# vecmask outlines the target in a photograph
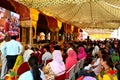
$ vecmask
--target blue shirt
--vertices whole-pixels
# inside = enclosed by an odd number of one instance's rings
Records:
[[[9,56],[17,55],[21,53],[22,53],[23,47],[20,42],[13,40],[11,40],[7,42],[1,47],[1,51],[4,56],[11,55]]]
[[[30,71],[26,71],[28,72],[25,72],[19,76],[18,80],[34,80],[33,77],[32,72]],[[41,80],[44,80],[44,74],[40,69],[41,75],[39,76],[43,79]]]

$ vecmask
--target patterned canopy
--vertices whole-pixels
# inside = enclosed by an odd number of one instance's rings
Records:
[[[31,7],[36,9],[47,15],[51,16],[59,20],[68,24],[70,24],[84,29],[87,28],[93,28],[102,29],[107,28],[107,29],[111,28],[114,29],[119,27],[120,17],[120,0],[16,0],[16,1],[25,5],[31,8]]]

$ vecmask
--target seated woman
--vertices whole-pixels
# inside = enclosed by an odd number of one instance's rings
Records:
[[[55,49],[52,54],[53,56],[53,61],[48,63],[43,69],[43,70],[45,74],[45,80],[54,80],[55,76],[57,76],[61,75],[65,73],[65,65],[63,61],[62,55],[60,54],[62,54],[59,47],[57,46],[56,45]]]
[[[66,61],[65,66],[66,64],[66,70],[69,70],[73,65],[77,63],[77,55],[75,51],[74,50],[70,50],[68,53],[68,58],[67,56],[65,63]]]
[[[36,57],[35,56],[31,56],[29,60],[28,61],[28,62],[30,66],[31,70],[28,71],[23,73],[23,75],[22,73],[18,79],[19,80],[27,80],[25,79],[30,80],[44,80],[44,74],[38,67],[38,61]]]
[[[100,63],[100,58],[102,58],[102,54],[103,55],[108,53],[102,48],[98,51],[98,53],[97,57],[99,57],[95,59],[91,62],[92,63],[87,66],[86,65],[82,71],[80,71],[79,76],[79,77],[84,76],[90,76],[94,77],[98,75],[101,71],[102,67]]]
[[[78,56],[77,57],[79,60],[84,59],[85,59],[87,55],[85,51],[84,47],[79,47],[78,50]]]
[[[101,72],[102,73],[98,75],[98,79],[101,80],[118,80],[117,75],[116,76],[117,71],[115,70],[113,70],[113,63],[111,57],[108,55],[103,55],[100,62],[103,67],[104,70]]]

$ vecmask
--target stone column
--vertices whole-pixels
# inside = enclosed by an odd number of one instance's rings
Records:
[[[29,32],[30,36],[29,37],[30,45],[33,44],[33,40],[32,35],[33,37],[32,33],[33,35],[32,29],[32,25],[30,28],[30,34]]]

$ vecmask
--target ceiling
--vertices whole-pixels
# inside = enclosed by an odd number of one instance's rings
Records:
[[[31,8],[32,8],[36,9],[45,14],[53,17],[63,22],[79,27],[83,29],[89,28],[96,29],[114,29],[119,27],[120,23],[120,0],[16,0],[16,1],[25,5]]]

